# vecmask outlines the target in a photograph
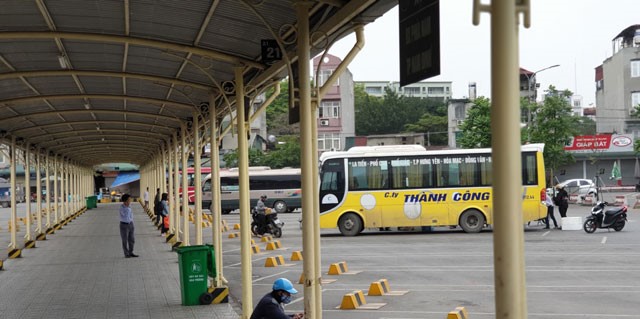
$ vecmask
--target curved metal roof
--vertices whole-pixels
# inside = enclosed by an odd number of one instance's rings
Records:
[[[221,118],[235,108],[227,105],[221,93],[224,83],[233,82],[233,67],[243,66],[248,94],[253,97],[288,74],[286,60],[270,65],[261,62],[261,39],[278,38],[291,62],[296,60],[295,32],[296,16],[292,0],[183,0],[179,1],[115,0],[91,1],[81,0],[47,1],[3,0],[0,12],[0,139],[15,136],[24,147],[38,148],[87,166],[111,162],[124,162],[143,164],[157,154],[162,144],[200,112],[200,103],[209,101],[209,93],[214,94],[219,105],[217,117]],[[324,45],[351,32],[356,25],[371,22],[395,5],[398,1],[353,0],[310,1],[312,38],[318,45]],[[315,45],[312,54],[323,49]]]

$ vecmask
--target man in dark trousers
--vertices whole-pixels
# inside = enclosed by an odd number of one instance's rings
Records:
[[[561,218],[562,218],[566,217],[566,213],[568,209],[569,203],[569,196],[567,192],[562,185],[557,185],[556,187],[558,191],[554,199],[554,203],[559,207],[559,210]]]
[[[135,239],[134,232],[134,227],[132,211],[130,204],[132,200],[129,194],[124,194],[121,199],[123,203],[120,207],[119,211],[120,223],[120,233],[122,241],[122,246],[124,253],[125,258],[136,257],[140,257],[133,252],[134,248]]]

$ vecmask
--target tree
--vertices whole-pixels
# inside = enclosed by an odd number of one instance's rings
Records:
[[[491,120],[490,116],[491,108],[491,103],[489,99],[484,97],[480,97],[473,101],[474,105],[469,110],[466,118],[460,128],[462,132],[458,141],[463,148],[483,148],[491,146]]]
[[[631,115],[632,118],[635,118],[640,119],[640,104],[639,104],[635,106],[634,105]],[[634,143],[634,152],[636,152],[636,154],[640,153],[640,139],[636,139]]]
[[[290,125],[288,116],[289,112],[289,83],[287,79],[280,82],[280,93],[276,99],[266,108],[267,126],[269,133],[277,136],[299,134],[300,130],[299,123]],[[269,89],[266,93],[267,98],[271,96],[274,92],[274,89]]]
[[[264,155],[262,151],[258,149],[249,149],[249,166],[262,166],[263,160]],[[223,159],[227,167],[238,167],[238,151],[239,150],[235,149],[230,151],[223,156]]]
[[[550,86],[546,97],[544,101],[536,110],[536,115],[534,121],[534,125],[531,129],[531,141],[537,143],[545,143],[544,156],[545,165],[550,171],[550,176],[553,176],[555,170],[560,166],[572,163],[574,159],[572,155],[564,150],[564,147],[577,132],[578,118],[573,116],[569,99],[572,94],[569,90],[559,91],[553,86]]]
[[[300,167],[300,158],[301,150],[299,136],[280,136],[280,143],[276,145],[275,149],[268,152],[264,156],[262,165],[271,167],[272,168],[295,167]]]
[[[585,116],[581,117],[578,117],[576,123],[577,124],[575,129],[576,131],[576,135],[595,135],[596,133],[596,122],[590,118]]]

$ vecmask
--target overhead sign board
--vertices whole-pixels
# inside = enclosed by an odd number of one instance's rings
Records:
[[[278,61],[282,60],[282,52],[279,45],[275,39],[261,39],[261,54],[262,62],[266,64],[272,64]]]
[[[413,0],[411,1],[399,1],[399,28],[400,34],[399,39],[400,43],[399,47],[400,51],[400,85],[403,86],[423,80],[440,74],[440,39],[439,8],[439,0]]]

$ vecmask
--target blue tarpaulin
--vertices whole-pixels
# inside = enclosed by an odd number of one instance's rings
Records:
[[[111,188],[117,187],[126,184],[136,181],[140,179],[140,175],[139,172],[119,172],[118,176],[116,178],[110,187]]]

